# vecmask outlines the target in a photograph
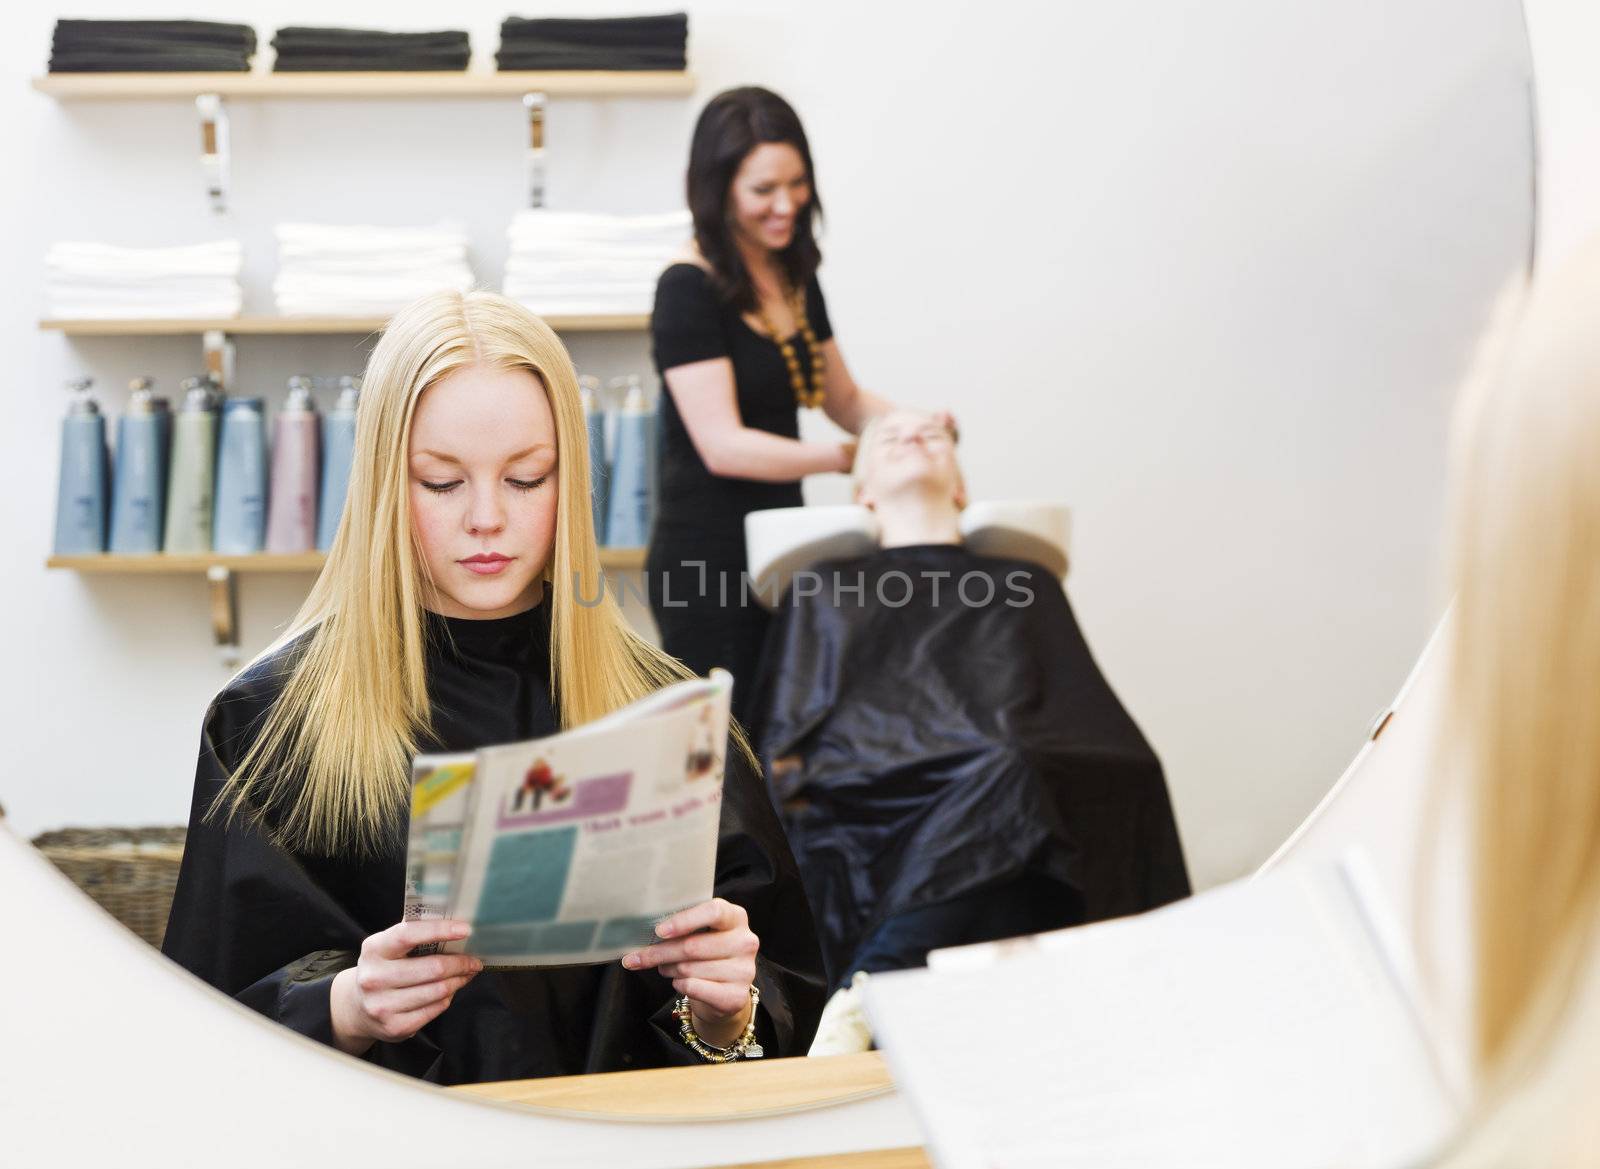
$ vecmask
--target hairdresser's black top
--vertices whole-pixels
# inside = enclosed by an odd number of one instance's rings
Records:
[[[332,1043],[328,990],[335,973],[354,964],[362,939],[400,921],[404,896],[405,824],[398,824],[382,855],[369,859],[296,855],[273,844],[257,824],[206,822],[204,815],[279,693],[295,658],[298,643],[247,671],[217,697],[205,718],[186,850],[163,950],[218,989],[303,1034]],[[458,993],[451,1007],[406,1043],[375,1045],[365,1058],[396,1070],[450,1084],[699,1062],[677,1037],[671,984],[653,972],[630,972],[613,964],[481,974]],[[762,996],[757,1033],[769,1054],[798,1055],[807,1049],[824,994],[814,928],[792,856],[758,777],[729,749],[717,860],[716,893],[745,907],[761,944],[757,981]],[[431,749],[457,751],[549,734],[557,728],[549,687],[549,600],[522,615],[484,622],[427,616],[428,691],[435,712]]]
[[[737,308],[719,301],[707,272],[692,263],[674,263],[659,278],[651,326],[653,359],[659,373],[699,361],[726,357],[732,362],[739,414],[744,425],[789,438],[798,438],[798,408],[790,375],[776,342],[750,328]],[[802,505],[799,482],[765,482],[714,476],[697,453],[670,393],[663,393],[660,409],[660,464],[658,524],[668,527],[693,527],[705,533],[742,536],[743,518],[749,511]],[[832,331],[820,285],[814,277],[806,287],[806,316],[819,343],[832,338]],[[807,386],[811,382],[810,356],[803,338],[796,334],[792,340]]]

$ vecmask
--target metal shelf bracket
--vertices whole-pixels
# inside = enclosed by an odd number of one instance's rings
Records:
[[[528,116],[529,130],[529,142],[527,156],[527,168],[529,207],[537,209],[545,205],[545,177],[546,171],[545,126],[547,95],[543,92],[530,92],[523,95],[522,101]]]
[[[206,571],[210,594],[210,609],[214,640],[222,665],[229,667],[236,666],[240,659],[238,632],[238,605],[236,576],[227,566],[212,565]]]
[[[215,93],[197,95],[196,105],[200,118],[202,153],[201,160],[210,208],[215,215],[227,213],[230,163],[230,149],[227,111],[221,96]]]
[[[219,390],[226,391],[234,384],[236,349],[233,341],[225,331],[220,329],[210,329],[202,332],[202,343],[206,373],[213,381]]]

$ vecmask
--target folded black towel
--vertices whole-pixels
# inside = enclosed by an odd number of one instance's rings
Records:
[[[286,26],[277,30],[271,44],[281,52],[290,49],[297,51],[301,50],[351,52],[390,50],[416,51],[442,49],[470,49],[467,31],[393,32],[374,30],[327,27]]]
[[[583,70],[616,71],[682,71],[688,67],[684,49],[648,49],[554,48],[548,46],[536,49],[500,50],[495,57],[498,71],[566,71]]]
[[[595,47],[681,47],[687,43],[688,15],[682,12],[648,16],[585,19],[579,18],[506,18],[501,24],[501,45],[503,49],[520,48],[531,45],[558,44]]]
[[[337,56],[361,58],[382,58],[392,56],[403,56],[413,58],[452,58],[470,56],[470,49],[466,46],[415,47],[363,46],[350,45],[341,47],[327,46],[312,48],[282,47],[277,50],[279,58],[311,56]]]
[[[687,66],[688,17],[684,12],[659,15],[597,19],[508,17],[501,25],[501,44],[495,58],[500,71],[547,70],[684,70]]]
[[[387,54],[380,56],[357,54],[315,53],[279,55],[274,64],[274,72],[451,72],[467,70],[471,53],[463,50],[444,55]]]
[[[192,20],[98,20],[65,19],[56,21],[52,47],[57,50],[78,48],[115,49],[128,40],[157,40],[167,45],[210,45],[241,49],[248,54],[257,47],[255,30],[248,25]]]
[[[67,20],[56,21],[49,71],[53,72],[247,72],[257,44],[255,31],[246,25],[186,20]]]
[[[210,51],[188,48],[159,52],[105,52],[85,50],[58,51],[52,54],[48,68],[51,73],[187,72],[249,72],[251,63],[246,55],[237,51]]]
[[[352,47],[341,49],[328,47],[316,49],[279,49],[277,60],[333,57],[357,60],[378,61],[401,57],[414,60],[464,60],[471,56],[467,47],[451,48],[403,49],[389,48],[360,48]]]

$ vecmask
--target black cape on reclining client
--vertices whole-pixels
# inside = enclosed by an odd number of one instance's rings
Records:
[[[276,846],[254,825],[204,816],[264,714],[281,691],[294,646],[245,672],[217,697],[204,723],[188,841],[164,946],[166,954],[230,996],[301,1033],[331,1044],[329,985],[337,971],[353,965],[362,940],[402,919],[406,825],[397,825],[393,845],[375,860],[294,855]],[[447,1084],[699,1063],[678,1037],[672,984],[652,971],[630,972],[614,961],[604,965],[481,973],[457,994],[451,1007],[407,1042],[375,1044],[365,1058],[382,1066]],[[824,993],[813,927],[792,855],[757,775],[728,750],[714,891],[745,908],[760,942],[758,1039],[770,1055],[803,1054],[810,1042]],[[427,615],[427,670],[435,723],[430,750],[460,751],[551,734],[558,728],[549,690],[549,597],[526,614],[495,620],[464,620]]]
[[[762,674],[762,753],[775,782],[821,934],[831,980],[846,979],[859,945],[886,919],[1026,877],[1058,882],[1077,894],[1083,919],[1093,921],[1145,910],[1188,895],[1189,884],[1160,762],[1098,670],[1057,580],[1034,563],[976,556],[956,544],[883,549],[860,560],[821,563],[810,580],[797,579],[767,641]],[[798,756],[798,769],[772,765]]]

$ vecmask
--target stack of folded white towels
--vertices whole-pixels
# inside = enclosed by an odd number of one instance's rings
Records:
[[[542,314],[642,314],[651,311],[657,277],[692,235],[688,211],[642,215],[567,212],[538,209],[519,212],[508,231],[511,245],[504,286],[505,294]]]
[[[173,247],[135,248],[88,242],[62,242],[52,245],[45,256],[47,314],[54,319],[214,318],[238,316],[243,302],[239,277],[242,265],[242,247],[236,239]]]
[[[281,224],[276,227],[280,268],[272,286],[277,309],[283,315],[388,315],[420,296],[442,290],[465,291],[475,282],[467,261],[467,237],[462,227],[449,223],[426,227],[394,227]]]

